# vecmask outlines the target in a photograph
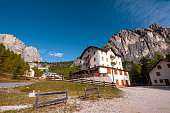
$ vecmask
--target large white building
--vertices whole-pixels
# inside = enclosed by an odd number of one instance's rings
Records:
[[[163,61],[158,62],[149,73],[150,79],[151,84],[154,85],[170,85],[170,62],[165,61],[161,60]]]
[[[89,47],[85,49],[80,57],[81,61],[80,62],[82,65],[82,70],[73,74],[81,74],[79,73],[87,74],[92,73],[96,75],[97,76],[106,76],[110,77],[113,82],[116,83],[117,86],[129,86],[130,84],[129,75],[127,71],[123,70],[122,62],[121,60],[121,56],[116,54],[112,49],[108,49],[106,50],[101,48],[90,46]]]

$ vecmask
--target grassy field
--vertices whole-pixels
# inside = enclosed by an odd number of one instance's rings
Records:
[[[6,75],[0,74],[0,83],[4,83],[13,82],[35,82],[40,80],[33,78],[29,78],[29,80],[18,80],[12,79],[11,75]]]
[[[17,88],[1,88],[0,91],[0,106],[15,105],[28,104],[32,104],[35,102],[35,98],[30,98],[29,99],[28,94],[34,90],[37,92],[39,89],[41,93],[42,92],[46,92],[59,91],[63,91],[68,89],[69,93],[68,94],[69,98],[71,96],[75,96],[78,98],[82,97],[84,94],[84,89],[87,88],[93,88],[97,86],[91,85],[76,83],[75,83],[60,81],[42,81],[30,85],[15,87]],[[100,98],[109,99],[116,97],[120,97],[121,96],[121,92],[120,90],[116,88],[106,87],[99,87],[100,97]],[[39,98],[39,102],[56,98],[56,96],[44,96]],[[97,96],[93,96],[89,98],[88,97],[87,101],[97,99]],[[40,108],[43,109],[48,109],[49,107],[48,105],[47,107]],[[75,108],[76,110],[76,106],[72,106],[71,108]],[[32,110],[32,107],[31,109],[27,109],[26,111]],[[53,107],[52,105],[50,108]]]

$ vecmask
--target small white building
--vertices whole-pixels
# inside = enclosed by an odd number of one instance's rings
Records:
[[[29,77],[34,77],[35,73],[36,72],[32,69],[30,69],[30,70],[26,72],[26,76]]]
[[[129,75],[127,71],[123,70],[122,62],[121,60],[121,56],[116,54],[113,50],[114,49],[108,49],[106,50],[101,48],[90,46],[89,47],[85,49],[80,57],[81,61],[80,61],[82,65],[82,70],[78,72],[74,73],[75,74],[79,74],[83,73],[84,74],[93,73],[97,76],[106,76],[110,77],[111,80],[118,86],[129,86],[130,84]]]
[[[152,85],[170,85],[170,62],[161,60],[161,61],[158,62],[152,69],[149,73],[150,81]]]

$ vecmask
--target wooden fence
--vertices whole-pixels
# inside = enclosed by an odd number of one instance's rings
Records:
[[[82,78],[70,79],[67,77],[68,78],[64,77],[62,79],[58,79],[47,77],[49,78],[45,80],[56,81],[62,81],[60,80],[70,82],[75,82],[84,84],[88,84],[100,86],[107,87],[115,87],[116,85],[116,84],[112,82],[98,81],[93,80],[89,80],[85,78]]]
[[[35,111],[37,107],[48,105],[52,104],[57,103],[65,102],[66,103],[68,99],[68,90],[64,91],[60,91],[50,92],[40,93],[40,91],[38,91],[38,93],[36,94],[37,98],[36,96],[36,101],[33,105]],[[38,102],[39,96],[55,95],[57,95],[58,94],[66,94],[66,97],[59,98],[52,100],[42,102]]]
[[[90,95],[94,95],[98,94],[98,98],[99,96],[99,88],[98,87],[96,88],[92,88],[86,89],[85,87],[84,93],[85,91],[85,95],[84,96],[86,101],[86,97]],[[87,91],[91,91],[92,90],[97,90],[97,92],[93,93],[88,93],[87,95]]]
[[[99,81],[89,80],[82,78],[78,78],[80,79],[76,79],[64,80],[62,81],[75,82],[85,84],[89,84],[94,85],[106,87],[115,87],[116,86],[115,83],[111,82]]]

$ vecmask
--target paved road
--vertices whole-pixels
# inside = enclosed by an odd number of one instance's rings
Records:
[[[0,88],[5,88],[19,86],[32,84],[34,82],[14,82],[12,83],[0,83]]]

